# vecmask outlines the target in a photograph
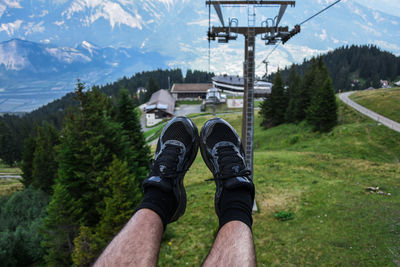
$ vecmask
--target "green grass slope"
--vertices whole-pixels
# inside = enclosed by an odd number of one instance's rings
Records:
[[[256,187],[256,199],[259,210],[254,216],[253,232],[259,266],[333,265],[354,266],[379,266],[398,265],[400,261],[400,135],[360,115],[344,105],[339,104],[340,124],[329,134],[314,133],[305,125],[283,125],[266,131],[261,129],[257,117],[255,133],[255,146],[254,179]],[[159,266],[198,266],[207,255],[217,231],[218,222],[214,210],[215,183],[203,181],[212,176],[199,154],[185,178],[188,201],[186,213],[179,221],[168,226],[162,242],[159,262]],[[240,132],[241,115],[236,114],[222,116]],[[291,211],[295,219],[283,222],[275,219],[274,214],[280,211]],[[370,186],[379,186],[383,194],[371,193],[365,190]],[[199,117],[194,120],[199,129],[209,117]]]
[[[395,121],[400,122],[400,88],[391,88],[389,89],[382,89],[366,91],[360,91],[355,93],[350,96],[351,99],[361,105],[379,114],[387,117]]]

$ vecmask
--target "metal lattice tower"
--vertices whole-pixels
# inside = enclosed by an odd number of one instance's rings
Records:
[[[254,137],[254,92],[255,70],[255,37],[259,34],[265,34],[262,38],[266,44],[275,44],[278,40],[282,40],[289,35],[288,27],[277,27],[288,5],[294,6],[296,1],[261,1],[263,0],[253,1],[248,0],[246,1],[206,1],[206,4],[210,6],[213,5],[223,27],[212,27],[208,32],[208,37],[209,41],[218,39],[219,43],[226,43],[232,40],[236,40],[238,34],[243,34],[245,41],[245,57],[243,67],[244,89],[244,102],[242,118],[242,142],[244,146],[246,157],[246,164],[251,170],[251,179],[253,179],[253,159]],[[247,26],[239,28],[237,19],[229,19],[227,27],[225,25],[221,9],[221,5],[240,6],[247,5]],[[280,5],[279,14],[272,20],[273,22],[270,26],[266,20],[261,27],[256,27],[256,7],[266,6],[267,5]],[[257,210],[256,202],[254,202],[253,210]]]
[[[246,157],[246,162],[247,166],[251,169],[251,173],[253,174],[253,151],[254,129],[254,90],[255,68],[255,38],[256,34],[255,29],[255,22],[256,18],[255,9],[254,5],[248,4],[247,8],[248,12],[248,23],[247,34],[243,37],[245,37],[245,57],[243,74],[244,82],[244,102],[242,118],[242,142],[244,146]]]

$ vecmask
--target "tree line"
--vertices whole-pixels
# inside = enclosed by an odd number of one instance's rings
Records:
[[[285,84],[282,78],[280,70],[276,73],[273,84],[271,94],[265,98],[261,105],[260,115],[262,119],[261,125],[265,128],[270,128],[285,123],[299,123],[305,120],[312,127],[314,131],[328,132],[337,124],[337,105],[334,91],[332,85],[332,81],[322,57],[312,58],[303,78],[296,72],[296,68],[292,65]]]
[[[336,92],[340,91],[361,90],[371,87],[378,88],[381,86],[380,80],[396,81],[400,80],[400,57],[396,56],[373,45],[364,45],[360,46],[352,45],[338,48],[321,56],[328,69],[328,72],[332,80],[332,85]],[[311,63],[311,60],[305,60],[300,64],[294,64],[292,67],[302,76],[304,76]],[[290,71],[288,67],[281,71],[282,79],[287,79]],[[275,75],[271,75],[270,78],[273,79]]]
[[[139,114],[127,89],[120,90],[117,105],[96,87],[86,91],[83,84],[78,82],[74,98],[77,104],[73,111],[67,113],[64,125],[60,131],[48,123],[36,127],[36,134],[26,139],[22,165],[24,190],[4,199],[0,200],[1,208],[0,261],[7,266],[24,266],[39,263],[44,263],[49,266],[90,266],[112,238],[123,226],[132,215],[141,198],[140,185],[147,175],[150,152],[141,130]],[[12,206],[17,197],[22,204]]]
[[[36,129],[37,125],[42,125],[44,121],[52,125],[59,131],[63,126],[66,115],[70,109],[78,105],[75,92],[70,92],[60,99],[54,101],[23,116],[11,115],[6,114],[0,117],[0,157],[7,165],[13,165],[21,161],[22,157],[24,142],[32,133],[36,135]],[[120,88],[125,88],[130,94],[134,96],[133,101],[135,106],[139,105],[148,101],[153,93],[161,88],[167,89],[174,83],[191,82],[210,82],[211,78],[214,74],[203,71],[193,70],[187,70],[186,77],[183,76],[181,69],[171,69],[163,70],[160,69],[152,71],[145,71],[135,74],[129,78],[124,77],[112,83],[107,84],[103,86],[93,86],[98,90],[111,98],[111,100],[115,105],[118,100]],[[144,86],[148,91],[145,93],[137,93],[137,89]]]

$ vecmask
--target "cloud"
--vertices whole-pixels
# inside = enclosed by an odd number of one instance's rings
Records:
[[[4,0],[3,2],[7,7],[12,8],[22,8],[19,2],[21,1],[17,0]]]
[[[206,27],[208,27],[209,21],[208,19],[204,19],[204,20],[193,21],[187,22],[187,25],[196,25]],[[211,21],[211,25],[212,23],[216,23],[219,21],[215,19],[212,19]]]
[[[192,69],[209,70],[217,74],[227,73],[233,75],[243,75],[243,67],[244,55],[242,42],[225,44],[213,44],[210,50],[210,68],[209,65],[208,48],[201,47],[197,44],[192,44],[178,43],[180,51],[185,53],[180,53],[182,56],[168,62],[169,67],[180,67],[184,66]],[[283,68],[294,63],[301,63],[304,58],[309,58],[326,52],[329,50],[324,50],[312,49],[305,46],[292,45],[288,44],[284,46],[280,46],[271,54],[273,47],[271,46],[266,47],[262,41],[258,39],[256,49],[256,57],[255,61],[256,69],[256,75],[263,76],[265,72],[265,66],[262,62],[268,55],[269,67],[269,73],[275,71],[279,68]]]
[[[387,19],[383,18],[379,12],[373,11],[373,14],[374,18],[377,22],[381,22],[386,20]]]
[[[8,23],[2,24],[0,26],[0,32],[5,31],[9,36],[13,35],[16,31],[18,31],[21,26],[23,22],[22,20],[16,20],[16,21]]]
[[[66,22],[62,21],[55,21],[54,24],[60,27],[61,26]]]
[[[318,37],[323,41],[327,39],[327,33],[325,29],[322,29],[322,33],[320,34],[315,33],[314,35],[317,37]]]
[[[331,37],[331,40],[335,43],[333,44],[338,44],[340,41],[339,40],[334,38],[335,37]]]
[[[355,22],[355,24],[359,25],[362,28],[370,33],[374,34],[374,35],[379,37],[382,36],[382,33],[378,31],[373,28],[359,22]]]
[[[49,12],[48,10],[43,10],[41,14],[40,13],[39,17],[43,17],[47,15]]]
[[[395,51],[395,54],[400,55],[400,46],[396,44],[395,44],[380,40],[375,40],[374,43],[375,44],[380,47],[391,51]]]
[[[9,0],[3,0],[1,4],[0,2],[0,19],[4,13],[7,9],[8,8],[22,8],[19,2],[20,1],[14,0],[15,1]]]
[[[357,2],[369,8],[370,8],[396,16],[399,16],[400,12],[400,6],[398,1],[388,0],[370,1],[372,0],[354,0]]]
[[[25,31],[25,36],[33,34],[39,32],[44,32],[45,28],[43,25],[44,23],[44,21],[42,21],[36,24],[33,22],[29,22],[27,25],[23,26],[23,28]]]

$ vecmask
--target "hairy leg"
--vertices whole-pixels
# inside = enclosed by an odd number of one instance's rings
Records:
[[[232,221],[225,224],[219,231],[212,248],[203,265],[204,266],[238,266],[242,267],[249,266],[256,266],[256,260],[254,244],[251,229],[244,223],[240,221]]]
[[[103,252],[94,265],[95,267],[104,266],[156,266],[163,232],[163,224],[159,216],[153,211],[149,209],[142,209],[137,211],[131,219],[107,247]]]

